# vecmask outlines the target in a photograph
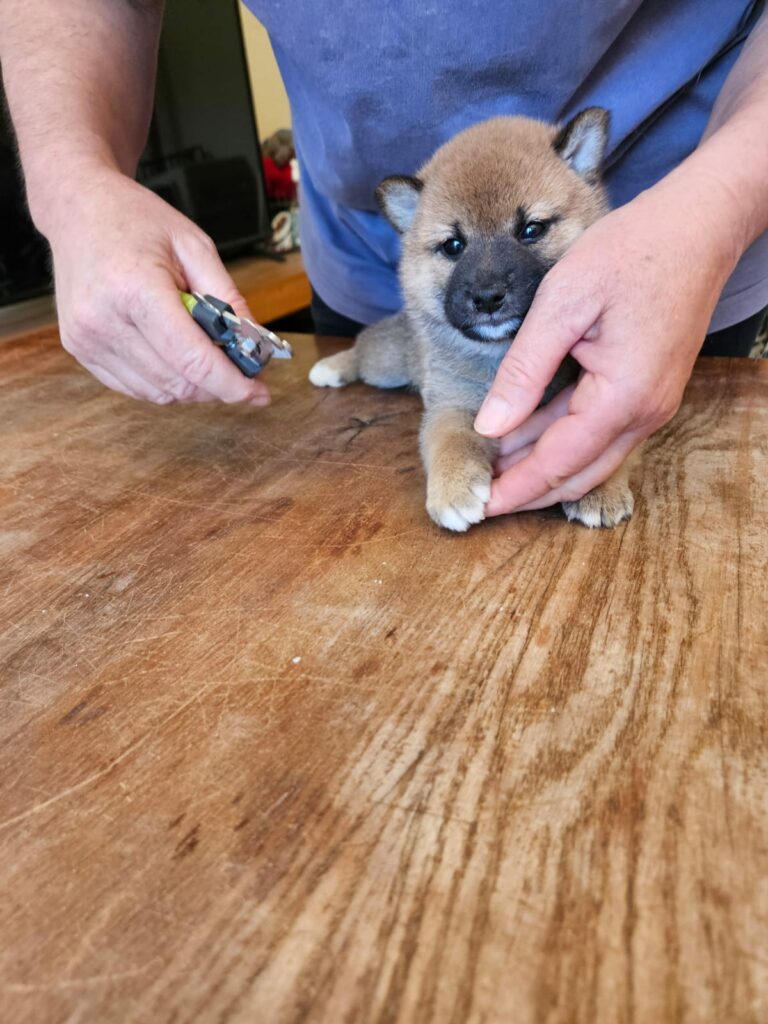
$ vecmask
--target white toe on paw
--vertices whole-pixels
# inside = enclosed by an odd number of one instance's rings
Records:
[[[578,501],[561,503],[566,516],[571,521],[577,521],[589,528],[612,528],[632,516],[634,501],[631,490],[627,487],[612,486],[610,482],[603,487],[596,488]]]
[[[465,532],[469,527],[482,521],[485,517],[485,507],[490,496],[490,479],[475,476],[469,481],[459,479],[453,480],[444,479],[440,480],[431,479],[428,488],[427,510],[432,519],[440,526],[456,532]]]
[[[479,499],[483,507],[487,504],[490,499],[491,489],[490,481],[480,480],[473,483],[471,486],[472,493]]]
[[[313,365],[309,372],[309,379],[312,384],[319,387],[332,387],[336,388],[343,387],[347,382],[340,371],[333,366],[330,358],[319,361]]]
[[[455,532],[464,532],[470,527],[470,520],[465,517],[461,511],[451,506],[438,509],[428,507],[428,511],[431,517],[438,525]]]

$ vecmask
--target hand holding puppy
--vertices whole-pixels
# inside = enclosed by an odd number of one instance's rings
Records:
[[[480,435],[502,439],[487,515],[539,508],[579,499],[611,476],[638,444],[675,415],[723,286],[754,233],[739,196],[715,170],[709,154],[697,154],[656,186],[589,227],[541,283],[528,314],[500,369],[475,424]],[[536,409],[552,373],[568,353],[581,365],[580,380],[546,407]]]

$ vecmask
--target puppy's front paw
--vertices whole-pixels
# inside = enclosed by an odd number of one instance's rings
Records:
[[[590,528],[613,528],[632,515],[634,504],[633,494],[626,479],[610,480],[589,492],[578,501],[561,503],[567,519],[577,521]]]
[[[488,465],[471,461],[431,470],[427,486],[427,510],[432,519],[440,526],[458,532],[464,532],[472,525],[485,519],[485,507],[490,497],[491,471]]]

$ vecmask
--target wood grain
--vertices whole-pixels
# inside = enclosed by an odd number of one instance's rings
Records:
[[[153,408],[102,390],[57,348],[53,335],[0,345],[0,551],[0,1019],[14,1024],[190,1022],[381,1024],[637,1024],[768,1021],[768,670],[765,507],[768,472],[768,363],[711,360],[697,367],[679,416],[649,443],[633,521],[611,533],[568,525],[557,511],[490,522],[462,537],[442,533],[426,518],[416,446],[418,398],[354,386],[337,393],[305,383],[316,344],[298,338],[296,363],[269,371],[276,401],[268,411],[215,407]]]

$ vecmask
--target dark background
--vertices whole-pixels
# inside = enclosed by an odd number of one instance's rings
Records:
[[[230,256],[256,248],[270,233],[257,130],[247,70],[237,0],[168,0],[161,39],[155,107],[147,145],[136,177],[196,221],[214,239],[222,255]],[[48,249],[44,239],[35,230],[28,215],[14,139],[0,85],[0,307],[45,293],[51,289]]]

